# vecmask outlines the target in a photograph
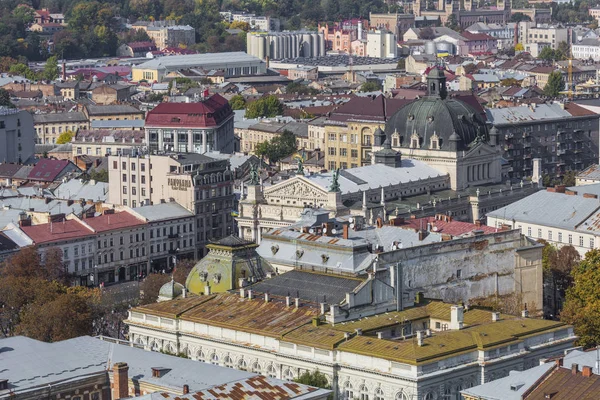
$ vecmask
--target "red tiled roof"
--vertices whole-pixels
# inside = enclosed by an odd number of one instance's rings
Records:
[[[146,49],[149,51],[154,50],[156,50],[156,47],[154,43],[150,41],[147,41],[143,42],[133,42],[126,44],[135,51],[137,50],[138,51]]]
[[[146,126],[159,127],[210,127],[219,125],[232,115],[232,111],[227,100],[218,94],[215,94],[210,97],[200,102],[194,103],[161,103],[147,114],[146,119]]]
[[[404,99],[389,99],[382,95],[374,97],[354,97],[336,110],[332,112],[330,119],[337,121],[345,121],[353,119],[379,121],[384,122],[403,106],[413,101]]]
[[[570,369],[560,367],[555,370],[532,390],[523,397],[528,400],[540,400],[549,398],[555,400],[569,400],[573,399],[582,400],[596,400],[600,398],[600,376],[593,374],[587,377],[580,372],[575,375],[573,375]]]
[[[473,33],[469,31],[465,31],[460,34],[466,39],[469,40],[496,40],[495,38],[487,34],[483,33]]]
[[[565,103],[564,107],[566,111],[570,113],[573,116],[581,116],[596,115],[596,113],[585,108],[580,106],[580,105],[573,103]]]
[[[97,232],[101,232],[137,226],[146,224],[146,222],[136,217],[132,214],[126,211],[123,211],[111,214],[109,213],[94,217],[85,219],[84,221]]]
[[[28,176],[28,178],[34,180],[50,182],[55,180],[58,175],[69,165],[70,161],[68,160],[62,160],[42,159],[37,163]]]
[[[472,232],[478,230],[482,231],[487,234],[497,232],[496,228],[484,225],[477,226],[476,224],[453,220],[445,221],[432,216],[423,218],[405,220],[405,222],[399,226],[403,228],[407,228],[417,230],[426,228],[428,223],[430,224],[430,230],[441,234],[448,234],[452,236],[461,236]]]
[[[78,238],[93,234],[93,231],[92,231],[78,220],[66,220],[62,222],[57,222],[21,227],[24,233],[32,239],[35,244],[40,244]]]

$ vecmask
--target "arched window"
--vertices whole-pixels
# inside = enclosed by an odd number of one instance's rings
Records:
[[[233,368],[233,362],[232,358],[228,355],[224,358],[224,363],[225,367],[229,368]]]
[[[267,371],[267,376],[272,378],[276,378],[277,376],[276,368],[272,364],[268,366]]]
[[[247,369],[247,364],[245,360],[244,359],[240,359],[238,363],[238,369],[241,370],[246,371]]]
[[[154,351],[160,351],[160,347],[158,343],[155,341],[153,341],[150,346],[151,350]]]
[[[219,358],[217,354],[215,353],[213,353],[211,357],[211,364],[218,365],[219,365]]]
[[[285,370],[283,377],[283,379],[290,381],[294,379],[294,374],[291,368],[289,368]]]
[[[344,398],[347,400],[352,400],[354,397],[354,393],[352,384],[348,381],[345,383],[344,390]]]
[[[377,400],[385,400],[385,396],[383,390],[382,391],[381,387],[378,387],[375,392],[375,396],[374,399]]]
[[[359,390],[360,400],[369,400],[369,394],[367,386],[363,384],[360,388]]]
[[[402,391],[395,394],[395,400],[409,400],[408,395]]]
[[[197,359],[202,362],[206,362],[206,358],[205,354],[202,350],[198,350],[196,354]]]
[[[424,400],[435,400],[435,395],[434,393],[430,391],[431,392],[426,393],[424,397]]]
[[[252,372],[255,373],[260,374],[262,373],[262,369],[259,363],[258,362],[254,362],[252,365]]]

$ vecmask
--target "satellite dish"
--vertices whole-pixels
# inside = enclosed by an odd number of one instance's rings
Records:
[[[398,250],[398,246],[397,245],[393,245],[392,248],[392,250]]]
[[[350,224],[350,229],[354,229],[355,228],[355,224],[353,223]]]
[[[354,223],[354,219],[355,218],[351,217],[350,216],[349,221],[351,224]]]
[[[323,233],[327,233],[328,231],[326,226],[324,227],[323,228]]]
[[[309,233],[312,234],[314,234],[314,229],[310,228],[312,229],[309,229]]]
[[[337,234],[337,230],[336,229],[332,229],[332,234],[335,234],[333,235]]]
[[[436,226],[434,226],[433,229],[434,232],[437,232],[438,231],[438,227]]]

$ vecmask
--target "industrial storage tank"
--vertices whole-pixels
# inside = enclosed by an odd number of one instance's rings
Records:
[[[427,41],[425,44],[424,49],[425,54],[433,55],[437,53],[437,47],[435,42],[431,41]]]
[[[454,48],[454,44],[447,42],[441,41],[436,43],[437,54],[446,54],[451,55],[455,54]]]

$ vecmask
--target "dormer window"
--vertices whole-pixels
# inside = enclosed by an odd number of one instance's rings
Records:
[[[440,150],[440,140],[439,136],[435,133],[434,134],[430,140],[430,149],[435,150]]]
[[[415,133],[414,132],[411,136],[410,148],[419,148],[420,143],[420,139],[418,135]]]

